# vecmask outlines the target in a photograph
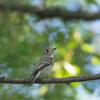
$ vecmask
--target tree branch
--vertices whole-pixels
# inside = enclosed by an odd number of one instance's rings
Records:
[[[49,78],[37,79],[35,83],[42,84],[46,84],[59,83],[66,83],[79,82],[88,81],[92,80],[96,80],[100,79],[100,73],[98,74],[94,74],[82,76],[76,77],[62,78]],[[4,83],[17,84],[29,84],[30,82],[31,81],[27,78],[12,78],[4,77],[0,77],[0,83]]]
[[[0,3],[0,10],[2,11],[6,10],[4,11],[14,11],[12,12],[17,11],[18,12],[25,13],[36,14],[38,17],[43,18],[49,18],[58,17],[62,18],[66,20],[74,19],[79,20],[80,19],[89,20],[100,19],[100,12],[94,13],[96,12],[88,12],[80,11],[72,12],[65,10],[67,9],[61,8],[45,8],[45,10],[42,6],[42,8],[40,7],[36,7],[29,5],[14,4],[9,5],[2,3]]]

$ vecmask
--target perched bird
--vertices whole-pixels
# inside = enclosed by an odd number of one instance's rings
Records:
[[[31,81],[30,80],[30,85],[32,85],[38,77],[40,74],[48,74],[51,70],[52,66],[53,68],[54,63],[53,52],[57,49],[55,48],[47,48],[49,49],[45,49],[43,52],[42,56],[38,62],[37,63],[34,69],[33,70],[32,74],[31,74],[30,79]]]

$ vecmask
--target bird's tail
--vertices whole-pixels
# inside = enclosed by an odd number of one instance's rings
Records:
[[[29,85],[30,87],[33,83],[34,85],[34,83],[40,74],[40,70],[39,72],[35,74],[33,72],[31,75],[29,79],[30,79],[30,83]]]

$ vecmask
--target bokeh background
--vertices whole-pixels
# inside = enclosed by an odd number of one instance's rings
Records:
[[[32,71],[33,66],[34,66],[40,57],[43,50],[48,47],[56,47],[58,48],[54,54],[55,62],[55,64],[53,68],[51,74],[50,72],[49,77],[60,77],[58,78],[64,77],[77,76],[93,74],[100,73],[100,19],[88,20],[80,19],[75,20],[73,15],[73,19],[69,20],[64,20],[63,18],[57,17],[51,18],[47,18],[43,19],[33,13],[33,14],[17,12],[13,12],[9,10],[5,11],[0,10],[0,76],[15,77],[22,78],[29,77]],[[70,85],[64,84],[37,84],[33,85],[30,87],[26,85],[22,84],[23,85],[5,84],[0,84],[0,100],[9,100],[7,99],[14,100],[89,100],[100,100],[100,83],[99,79],[94,81],[82,82],[71,83]],[[78,11],[83,11],[96,12],[100,13],[100,0],[44,0],[46,7],[50,8],[54,7],[54,8],[58,7],[63,8],[71,12]],[[9,5],[18,3],[24,5],[28,4],[28,5],[40,7],[44,5],[42,0],[0,0],[0,3],[10,4]]]

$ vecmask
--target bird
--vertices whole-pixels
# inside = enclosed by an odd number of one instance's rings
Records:
[[[57,48],[49,48],[44,50],[40,59],[37,63],[33,69],[32,73],[30,77],[30,86],[35,83],[36,79],[41,75],[44,74],[48,74],[51,70],[54,64],[54,60],[53,53]]]

